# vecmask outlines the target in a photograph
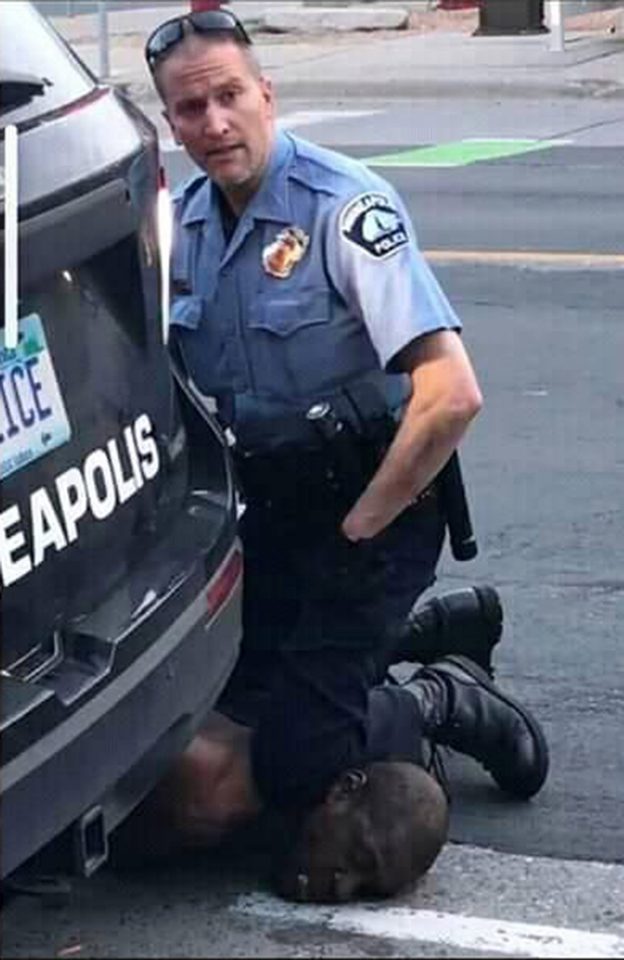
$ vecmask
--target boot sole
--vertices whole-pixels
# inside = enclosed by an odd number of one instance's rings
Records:
[[[494,648],[501,640],[503,627],[503,608],[497,591],[491,586],[472,586],[478,600],[482,616],[488,627],[486,634],[486,641],[489,647],[485,657],[480,656],[477,664],[485,670],[490,679],[494,680],[495,672],[492,663],[492,655]]]
[[[536,794],[544,784],[549,770],[549,750],[544,734],[536,720],[522,706],[515,698],[501,692],[494,684],[486,671],[481,667],[469,659],[458,654],[445,657],[445,661],[453,662],[485,688],[495,697],[516,711],[522,718],[529,729],[535,743],[537,763],[537,769],[533,779],[524,784],[495,778],[497,783],[502,790],[520,799],[528,799]]]
[[[492,650],[501,639],[503,626],[503,611],[499,596],[497,592],[494,588],[487,586],[474,586],[473,589],[478,598],[482,612],[486,622],[491,628],[488,632],[488,639]]]
[[[464,641],[460,649],[462,653],[452,654],[441,641],[437,650],[423,658],[423,652],[413,640],[409,638],[409,631],[413,616],[416,619],[419,611],[416,605],[406,618],[406,639],[402,641],[400,654],[394,662],[403,659],[409,662],[431,663],[440,658],[456,655],[464,655],[484,669],[493,680],[494,670],[492,663],[492,651],[501,639],[503,627],[503,611],[498,592],[489,585],[479,586],[473,585],[468,589],[474,593],[478,605],[479,615],[484,628],[475,642],[468,644]],[[438,623],[435,629],[443,632],[446,621],[443,600],[438,597],[433,597],[427,602],[431,605]]]

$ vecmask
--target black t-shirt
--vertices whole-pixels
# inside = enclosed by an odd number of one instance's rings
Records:
[[[227,200],[222,190],[215,185],[216,193],[218,200],[219,207],[223,231],[226,242],[229,245],[236,228],[238,222],[238,218],[234,213]]]

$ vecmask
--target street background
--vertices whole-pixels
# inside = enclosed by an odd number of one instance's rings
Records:
[[[553,51],[549,34],[477,37],[478,10],[441,11],[426,3],[309,4],[238,1],[230,6],[250,24],[263,66],[275,81],[283,126],[367,160],[397,186],[409,207],[423,248],[465,324],[465,338],[484,390],[486,406],[461,449],[480,551],[477,561],[459,565],[446,551],[435,592],[487,580],[499,587],[505,610],[505,633],[496,658],[498,682],[531,706],[543,723],[551,746],[552,768],[545,790],[528,805],[505,801],[477,765],[454,758],[445,761],[453,787],[451,842],[418,889],[391,903],[324,912],[315,908],[285,908],[266,894],[262,843],[203,854],[150,871],[118,874],[109,866],[89,881],[78,882],[65,906],[53,911],[26,897],[11,902],[3,917],[3,955],[26,957],[60,955],[65,950],[84,956],[624,956],[624,660],[621,625],[624,613],[624,556],[622,512],[624,385],[624,228],[624,6],[569,4],[564,51]],[[172,185],[192,169],[170,138],[140,56],[145,37],[156,23],[189,7],[183,2],[110,13],[110,77],[136,101],[160,129],[163,161]],[[99,67],[96,15],[55,16],[55,24],[94,71]]]

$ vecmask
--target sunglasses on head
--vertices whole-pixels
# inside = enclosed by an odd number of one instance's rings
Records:
[[[189,32],[188,28],[199,34],[221,33],[230,34],[238,42],[245,45],[251,46],[251,39],[242,24],[231,11],[223,10],[211,10],[209,11],[197,12],[174,18],[161,24],[150,36],[145,46],[145,56],[149,69],[153,70],[159,59],[169,53]]]

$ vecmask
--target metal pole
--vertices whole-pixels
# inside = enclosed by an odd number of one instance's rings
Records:
[[[108,29],[107,0],[98,0],[98,26],[99,48],[99,75],[101,79],[109,78],[110,73],[109,42]]]
[[[565,48],[565,40],[563,16],[562,4],[562,0],[548,0],[549,22],[550,35],[549,40],[549,49],[553,52],[564,52]]]
[[[19,205],[18,196],[19,189],[18,166],[18,134],[16,125],[8,125],[5,130],[5,164],[4,177],[5,235],[5,284],[4,297],[5,319],[4,346],[8,349],[16,349],[18,341],[18,226]]]

